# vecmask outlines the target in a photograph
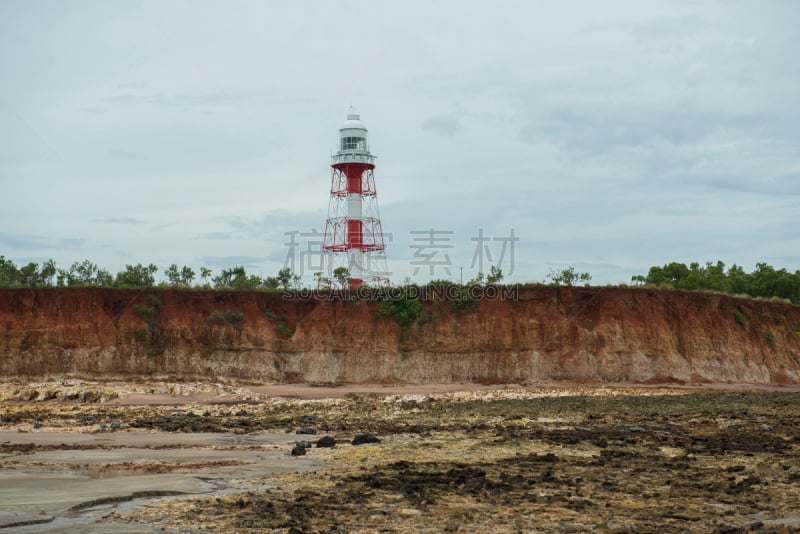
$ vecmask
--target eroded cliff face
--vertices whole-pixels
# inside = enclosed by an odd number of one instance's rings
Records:
[[[426,302],[423,307],[434,317],[431,322],[402,330],[392,318],[379,317],[377,302],[315,301],[285,301],[280,293],[150,290],[144,291],[83,288],[33,289],[0,289],[0,377],[6,380],[64,375],[107,378],[166,377],[181,380],[206,379],[234,379],[264,382],[377,383],[393,382],[434,383],[473,381],[492,383],[568,380],[607,382],[681,382],[800,383],[800,309],[787,304],[741,299],[715,294],[616,288],[561,288],[543,287],[519,288],[516,300],[482,301],[475,311],[458,312],[445,302]]]

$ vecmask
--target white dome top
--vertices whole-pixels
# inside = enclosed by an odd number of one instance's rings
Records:
[[[348,129],[358,129],[362,130],[367,131],[366,126],[361,122],[359,113],[348,113],[347,118],[341,126],[340,131]]]

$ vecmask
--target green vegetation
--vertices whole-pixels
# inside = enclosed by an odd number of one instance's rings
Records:
[[[133,313],[145,322],[149,327],[153,327],[157,322],[158,316],[163,308],[163,303],[157,296],[151,295],[149,298],[150,306],[137,304],[133,306]]]
[[[458,313],[466,313],[476,311],[479,306],[479,301],[470,293],[470,288],[476,286],[483,285],[483,273],[478,273],[477,277],[469,282],[465,285],[460,285],[452,281],[445,279],[436,279],[429,282],[426,287],[439,291],[437,293],[431,292],[427,293],[432,301],[445,301],[449,302],[451,309]],[[394,307],[400,309],[396,311],[398,316],[403,317],[406,315],[405,310],[402,306],[398,305]],[[408,285],[409,291],[416,293],[417,286]],[[408,294],[400,294],[407,298]],[[412,304],[404,305],[405,306],[415,306]]]
[[[158,269],[154,263],[126,265],[125,269],[115,275],[88,260],[73,263],[68,269],[60,269],[52,259],[41,264],[34,262],[21,266],[0,255],[0,287],[19,288],[58,287],[90,287],[147,289],[156,288],[188,288],[245,291],[272,291],[300,289],[300,277],[287,268],[280,269],[276,275],[263,277],[247,273],[244,265],[221,270],[216,277],[210,268],[200,267],[199,283],[195,286],[196,272],[190,267],[173,264],[163,271],[165,280],[156,281]],[[783,300],[800,305],[800,270],[789,272],[785,268],[777,269],[765,263],[757,263],[755,269],[749,273],[735,264],[727,268],[723,262],[700,264],[694,261],[688,265],[676,262],[651,267],[646,275],[635,275],[630,279],[636,285],[686,290],[715,291],[751,297]],[[592,275],[587,272],[577,272],[573,266],[560,269],[551,269],[547,277],[551,285],[571,286],[591,283]],[[505,274],[493,265],[488,275],[480,273],[463,286],[449,280],[433,280],[428,286],[468,288],[474,286],[501,284]],[[348,288],[351,282],[350,272],[344,266],[334,270],[332,278],[325,277],[322,272],[314,273],[317,289]],[[425,316],[414,309],[416,304],[384,304],[383,315],[397,317],[399,321],[414,323]],[[455,311],[470,311],[477,308],[478,302],[469,297],[468,291],[461,291],[458,298],[449,298]],[[415,287],[408,278],[399,289]],[[736,322],[745,327],[744,318],[735,316]]]
[[[113,287],[128,288],[150,288],[155,286],[155,280],[154,275],[158,270],[157,265],[151,264],[145,267],[140,263],[134,266],[127,265],[124,271],[117,274]]]
[[[137,304],[133,306],[133,313],[139,317],[146,325],[146,328],[137,330],[135,334],[137,341],[147,346],[150,351],[151,356],[162,353],[165,347],[166,339],[164,328],[159,321],[159,316],[163,308],[163,303],[156,295],[150,295],[148,300],[150,305]]]
[[[193,281],[195,277],[195,273],[194,270],[187,266],[183,266],[180,270],[176,264],[172,264],[169,268],[165,270],[165,274],[169,283],[173,287],[181,287],[186,288],[191,287]],[[211,270],[207,270],[209,276]]]
[[[792,273],[784,269],[776,269],[765,263],[757,263],[754,272],[746,273],[743,268],[733,265],[726,270],[724,262],[719,261],[714,264],[707,262],[704,267],[695,261],[687,266],[681,263],[672,262],[661,267],[652,266],[646,276],[638,275],[631,278],[633,282],[640,285],[644,284],[686,290],[706,290],[768,298],[775,297],[789,300],[794,304],[800,303],[800,270]]]
[[[433,317],[431,314],[423,310],[422,303],[418,296],[412,294],[404,288],[395,288],[387,291],[379,302],[378,311],[380,316],[393,318],[401,328],[402,331],[415,324],[421,325],[431,321]]]
[[[335,280],[339,283],[340,287],[345,288],[350,286],[352,279],[349,270],[345,267],[337,267],[333,272],[333,276]]]
[[[242,326],[241,324],[244,318],[244,313],[230,310],[215,310],[214,309],[207,320],[208,327],[217,324],[227,324],[231,326],[236,330],[240,332],[242,331]]]
[[[265,315],[270,322],[274,323],[276,330],[281,337],[288,338],[292,336],[294,332],[294,328],[290,327],[287,322],[287,319],[285,315],[281,315],[280,319],[278,319],[274,311],[270,308],[266,308],[264,311]]]
[[[32,262],[25,266],[19,268],[11,261],[0,255],[0,287],[49,287],[54,285],[57,270],[53,261],[49,260],[43,264],[41,269],[37,263]]]
[[[775,346],[777,345],[777,341],[776,338],[772,332],[766,332],[765,337],[766,341],[772,345]]]
[[[238,266],[233,268],[223,270],[219,276],[213,278],[214,286],[217,289],[242,290],[276,290],[281,289],[286,290],[296,288],[299,283],[300,277],[296,275],[288,268],[281,269],[275,277],[270,277],[262,278],[256,275],[248,275],[243,266]]]
[[[295,289],[299,287],[300,277],[287,268],[280,269],[276,276],[263,278],[255,275],[249,275],[242,266],[222,270],[218,276],[212,277],[212,270],[202,266],[200,272],[201,286],[192,286],[197,274],[191,267],[172,264],[164,272],[166,279],[158,283],[155,277],[159,269],[155,264],[126,265],[124,270],[114,275],[88,260],[73,263],[69,269],[58,269],[54,261],[49,260],[40,265],[34,261],[20,268],[10,260],[0,255],[0,287],[21,288],[52,287],[89,287],[145,289],[162,288],[189,288],[231,290],[254,290],[271,291]]]
[[[277,322],[275,327],[278,333],[282,335],[283,337],[288,338],[292,336],[294,332],[294,329],[290,327],[287,323],[286,317],[282,315],[279,321]]]
[[[500,283],[503,280],[504,276],[501,269],[495,266],[491,266],[489,275],[487,275],[486,282],[488,285],[492,285]]]
[[[735,322],[740,326],[744,328],[745,326],[745,320],[744,316],[740,310],[739,309],[735,309],[733,313]]]
[[[574,267],[567,267],[569,268],[555,270],[551,269],[547,277],[551,281],[550,285],[569,286],[573,286],[575,283],[580,282],[587,284],[591,281],[591,275],[587,272],[580,273],[576,272]]]
[[[114,279],[110,273],[104,269],[100,268],[95,264],[85,259],[83,262],[75,262],[68,271],[60,269],[57,272],[57,284],[59,287],[64,286],[82,286],[113,287]]]
[[[466,289],[459,287],[459,294],[453,299],[449,301],[453,310],[460,313],[467,313],[476,311],[479,306],[479,301],[472,297]]]

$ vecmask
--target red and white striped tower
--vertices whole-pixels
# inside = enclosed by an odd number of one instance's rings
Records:
[[[369,151],[368,130],[360,120],[360,116],[352,108],[340,130],[340,144],[338,152],[332,156],[331,186],[328,216],[326,223],[323,248],[326,252],[328,276],[332,275],[334,268],[342,266],[347,267],[354,286],[366,285],[377,286],[388,285],[385,245],[378,208],[374,175],[374,157]]]

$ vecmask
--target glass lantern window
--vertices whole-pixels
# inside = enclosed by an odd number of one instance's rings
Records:
[[[366,139],[362,137],[343,137],[341,140],[341,150],[349,150],[366,151]]]

